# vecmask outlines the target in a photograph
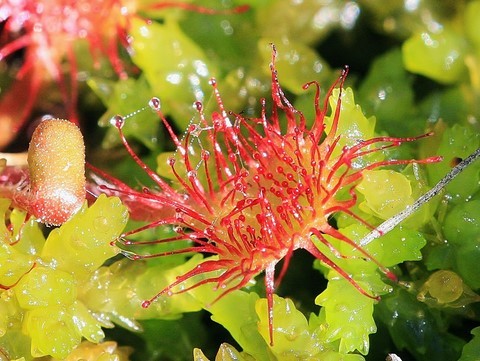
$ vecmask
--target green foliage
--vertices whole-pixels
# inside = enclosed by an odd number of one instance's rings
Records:
[[[127,220],[126,210],[118,198],[108,198],[102,194],[90,208],[84,207],[65,224],[51,232],[45,240],[38,225],[33,219],[27,220],[24,213],[14,210],[6,221],[10,221],[13,227],[9,230],[3,226],[2,252],[1,257],[8,257],[12,262],[2,263],[1,279],[9,282],[3,284],[0,299],[0,336],[0,346],[13,358],[22,356],[28,358],[49,355],[58,358],[65,358],[80,342],[83,337],[93,342],[100,342],[104,336],[101,326],[109,326],[98,320],[79,298],[79,291],[85,286],[85,282],[100,265],[118,253],[118,249],[111,244],[123,229]],[[1,199],[1,212],[4,216],[11,202]],[[28,353],[16,353],[22,350],[19,345],[31,346]],[[23,333],[22,337],[11,337],[21,329]]]
[[[247,355],[245,356],[239,352],[232,346],[224,342],[220,347],[214,361],[249,361],[254,360]],[[209,361],[200,349],[195,349],[193,353],[194,357],[194,361]]]
[[[134,55],[132,59],[136,65],[143,69],[145,77],[151,86],[154,94],[162,99],[162,107],[164,111],[172,115],[178,120],[183,119],[184,123],[177,124],[182,129],[186,128],[194,112],[192,105],[194,100],[204,100],[205,92],[209,87],[208,83],[210,78],[218,73],[218,69],[211,62],[201,48],[183,33],[177,22],[167,20],[164,24],[152,23],[147,27],[143,21],[135,19],[132,23],[131,34],[136,40],[134,44]],[[168,58],[164,57],[162,61],[158,61],[158,54],[169,54]]]
[[[215,360],[338,360],[357,361],[402,351],[415,360],[478,360],[480,341],[478,307],[480,287],[478,272],[480,221],[480,165],[478,161],[446,187],[445,191],[396,229],[363,247],[383,266],[390,267],[400,282],[388,281],[377,265],[348,243],[326,237],[332,248],[316,239],[318,249],[348,273],[367,294],[382,296],[378,302],[364,295],[332,269],[317,261],[313,266],[322,272],[315,278],[287,279],[289,293],[274,297],[274,346],[269,346],[268,321],[262,279],[213,303],[221,291],[208,284],[185,293],[161,296],[146,310],[140,304],[208,257],[181,255],[138,261],[123,258],[113,243],[126,224],[126,211],[117,199],[101,197],[62,227],[53,230],[46,239],[37,223],[18,210],[9,208],[10,200],[0,199],[0,269],[0,360],[52,355],[58,359],[127,360],[129,352],[103,341],[104,329],[119,325],[128,330],[126,342],[117,326],[107,337],[135,346],[134,360],[191,360],[204,361],[216,353]],[[177,8],[148,9],[151,0],[133,1],[138,10],[127,30],[132,47],[121,55],[136,66],[128,79],[118,79],[103,68],[94,70],[93,59],[78,59],[81,72],[70,79],[87,79],[88,88],[80,86],[80,111],[85,132],[93,132],[87,148],[93,164],[114,169],[114,175],[130,184],[149,184],[143,172],[115,148],[120,143],[116,129],[96,130],[96,124],[106,127],[112,114],[129,114],[145,107],[152,96],[160,97],[163,111],[180,137],[196,113],[192,101],[201,100],[207,113],[215,104],[209,79],[215,77],[227,110],[258,117],[262,96],[270,100],[270,41],[278,48],[277,69],[288,98],[305,114],[308,122],[315,118],[311,89],[305,93],[301,88],[304,82],[318,80],[324,93],[345,63],[351,67],[342,98],[339,149],[379,135],[414,136],[431,129],[436,133],[427,139],[356,160],[355,169],[373,161],[442,155],[443,163],[365,171],[356,189],[357,204],[352,211],[373,227],[410,204],[445,175],[453,166],[479,147],[480,91],[480,1],[424,1],[415,2],[371,0],[322,2],[281,0],[185,1],[192,4],[219,9],[249,3],[252,9],[242,14],[208,14]],[[123,129],[126,136],[142,144],[142,156],[169,181],[173,179],[164,168],[173,147],[156,114],[147,108],[129,118]],[[335,214],[329,223],[357,243],[370,229],[347,214]],[[45,99],[39,100],[39,112],[56,114],[63,98],[45,86]],[[148,254],[172,251],[183,243],[130,247],[122,252]],[[23,56],[0,64],[0,87],[5,90],[14,80],[11,70]],[[213,335],[208,322],[198,312],[203,309],[231,335]],[[172,230],[163,227],[144,233],[138,240],[165,239]],[[370,342],[378,326],[392,339],[387,342]],[[313,296],[306,291],[323,282],[326,277],[328,286]],[[103,116],[95,113],[99,100],[107,109]],[[78,54],[87,55],[86,47],[76,45]],[[337,96],[333,96],[329,108],[335,109]],[[128,230],[139,225],[130,220]],[[333,117],[327,117],[327,132]],[[0,171],[6,167],[0,159]]]
[[[404,209],[407,206],[412,204],[414,200],[412,196],[412,191],[409,180],[403,174],[390,170],[372,170],[363,172],[362,180],[356,189],[365,196],[365,201],[359,204],[359,208],[367,213],[371,213],[382,219],[388,219]]]
[[[465,48],[464,39],[454,31],[448,28],[435,32],[424,32],[414,35],[403,44],[403,51],[405,67],[409,71],[429,77],[439,82],[448,84],[459,81],[466,73],[465,60]]]
[[[474,336],[472,340],[467,344],[464,347],[460,358],[459,361],[473,361],[477,359],[480,352],[480,338],[479,340],[480,332],[480,327],[475,327],[477,328],[472,329],[471,334]]]
[[[387,326],[393,341],[398,348],[408,350],[417,360],[456,360],[459,356],[464,343],[459,337],[453,335],[447,331],[447,324],[439,316],[439,312],[430,308],[423,303],[417,301],[415,297],[407,291],[397,287],[393,293],[385,296],[376,308],[376,315],[379,320]]]
[[[134,109],[143,109],[152,95],[152,91],[144,76],[141,76],[137,79],[130,78],[116,82],[100,78],[91,78],[87,81],[89,86],[102,101],[102,102],[108,109],[99,120],[98,124],[104,127],[109,127],[103,140],[103,147],[110,148],[114,145],[118,145],[120,141],[117,130],[111,127],[109,122],[112,116],[119,114],[129,114]],[[126,136],[139,141],[150,149],[156,151],[159,147],[159,141],[158,137],[159,127],[159,123],[157,115],[153,112],[140,112],[125,124],[123,131]]]
[[[462,126],[457,124],[446,129],[441,136],[441,140],[436,147],[435,154],[440,155],[445,158],[443,162],[431,165],[426,169],[432,185],[439,180],[460,160],[466,157],[480,146],[480,134],[477,130],[470,126]],[[477,162],[467,169],[447,186],[446,190],[450,196],[452,202],[461,202],[467,200],[477,191],[480,178],[480,164]]]
[[[390,134],[394,134],[398,136],[409,136],[417,133],[418,126],[423,127],[424,119],[415,118],[413,80],[408,74],[403,65],[402,54],[399,48],[394,49],[380,56],[373,61],[366,77],[359,86],[357,94],[364,109],[367,114],[374,114],[377,120],[377,131],[385,131]]]

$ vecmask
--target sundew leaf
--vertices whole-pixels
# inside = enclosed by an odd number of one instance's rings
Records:
[[[212,76],[218,76],[219,72],[200,47],[184,34],[177,23],[166,19],[163,24],[152,22],[148,24],[138,19],[133,19],[131,26],[131,34],[134,39],[132,61],[141,68],[155,95],[161,99],[163,112],[173,116],[177,126],[185,130],[195,112],[192,105],[195,100],[203,101],[206,95],[211,93],[209,81]]]

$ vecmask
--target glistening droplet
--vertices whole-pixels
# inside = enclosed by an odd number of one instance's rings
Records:
[[[124,126],[125,120],[125,119],[123,116],[119,115],[114,115],[110,120],[110,124],[114,126],[119,129],[120,129]]]
[[[160,99],[156,97],[152,97],[149,102],[148,104],[152,110],[156,111],[160,110],[161,106],[161,104]]]

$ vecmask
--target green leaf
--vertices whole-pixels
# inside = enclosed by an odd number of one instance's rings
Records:
[[[181,130],[186,128],[195,112],[192,105],[195,100],[203,101],[212,91],[209,82],[211,77],[220,75],[217,68],[208,58],[200,47],[184,34],[176,22],[166,20],[163,24],[152,22],[148,24],[138,19],[133,19],[131,26],[131,34],[135,40],[133,44],[134,52],[132,58],[135,64],[141,68],[155,96],[160,98],[162,105],[162,111],[173,116],[176,124]]]
[[[463,348],[461,356],[459,360],[457,361],[477,361],[480,354],[480,327],[476,327],[471,330],[471,334],[474,336]]]
[[[405,68],[414,73],[423,75],[441,83],[450,84],[461,80],[466,73],[465,59],[466,47],[465,41],[462,36],[451,29],[446,27],[436,33],[432,32],[426,32],[418,33],[409,38],[403,45],[402,49]]]

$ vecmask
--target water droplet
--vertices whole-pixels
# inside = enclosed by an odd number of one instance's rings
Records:
[[[201,156],[204,161],[207,161],[208,160],[210,156],[210,152],[206,150],[202,150],[201,152]]]
[[[202,128],[196,124],[190,124],[187,131],[194,137],[198,137],[202,131]]]
[[[175,215],[176,222],[180,223],[184,223],[184,220],[182,214],[179,212],[178,211]]]
[[[142,302],[141,306],[146,309],[146,308],[150,307],[151,303],[151,301],[147,300],[146,300]]]
[[[211,78],[209,81],[209,83],[210,85],[215,87],[217,83],[215,78]]]
[[[106,217],[98,216],[100,217],[96,217],[93,222],[93,226],[96,231],[105,231],[108,225],[108,221]]]
[[[156,97],[152,97],[149,102],[148,104],[152,110],[156,111],[160,110],[161,106],[161,104],[160,99]]]
[[[215,229],[212,227],[206,227],[204,231],[205,236],[210,237],[214,235],[215,233]]]
[[[176,158],[171,157],[167,160],[167,164],[170,166],[174,166],[176,160],[174,159]]]
[[[179,226],[174,226],[173,229],[174,232],[179,233],[183,233],[184,229],[183,227]]]
[[[194,124],[190,124],[187,129],[187,132],[192,133],[197,131],[198,127],[198,125]]]
[[[110,120],[110,124],[114,126],[119,129],[121,129],[123,126],[125,122],[125,118],[123,116],[119,115],[114,115]]]
[[[197,176],[197,172],[195,170],[191,170],[187,172],[188,179],[189,178],[196,178]]]
[[[195,101],[194,104],[193,103],[195,109],[199,112],[201,112],[203,108],[203,106],[202,102],[198,101]]]

